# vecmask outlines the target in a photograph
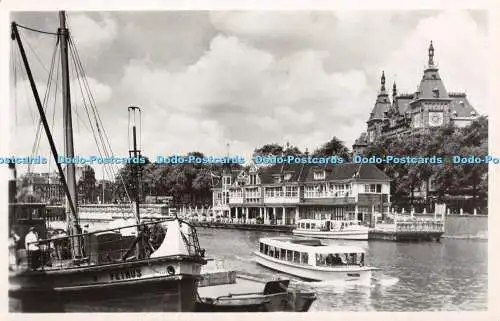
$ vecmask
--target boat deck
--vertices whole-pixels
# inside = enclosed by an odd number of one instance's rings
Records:
[[[254,295],[257,294],[263,294],[265,283],[264,281],[260,281],[247,276],[238,275],[236,278],[236,282],[231,284],[225,284],[203,287],[199,287],[198,290],[200,297],[205,298],[203,297],[215,298],[219,297],[224,296],[238,295],[240,298],[242,294]]]

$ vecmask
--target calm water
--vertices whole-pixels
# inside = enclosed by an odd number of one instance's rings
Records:
[[[292,280],[293,287],[316,291],[318,298],[311,308],[311,311],[447,311],[468,310],[472,311],[487,310],[488,301],[487,288],[488,277],[487,270],[488,265],[487,258],[487,217],[448,217],[445,238],[439,243],[399,243],[379,241],[360,242],[356,241],[329,241],[330,243],[355,245],[363,247],[367,252],[367,263],[381,269],[374,272],[371,284],[367,285],[345,284],[322,282],[308,283],[283,274]],[[256,273],[274,277],[277,273],[257,265],[253,260],[252,252],[256,249],[260,237],[281,235],[276,233],[217,229],[197,228],[202,247],[206,248],[208,257],[224,259],[226,268]]]

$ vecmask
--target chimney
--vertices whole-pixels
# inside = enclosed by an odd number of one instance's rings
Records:
[[[16,168],[14,163],[9,163],[8,165],[10,174],[8,186],[8,200],[9,204],[14,203],[16,202],[16,198],[17,188],[16,184],[17,182],[17,177]]]

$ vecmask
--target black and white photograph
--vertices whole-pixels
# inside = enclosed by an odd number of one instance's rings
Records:
[[[8,136],[1,137],[0,165],[5,172],[5,230],[8,234],[8,309],[9,313],[176,312],[203,313],[296,312],[425,312],[488,311],[488,221],[492,206],[490,169],[500,165],[500,155],[491,150],[490,78],[492,50],[489,10],[473,8],[413,9],[285,10],[125,10],[53,8],[49,10],[9,9],[2,27],[5,47],[1,47],[8,100],[2,108]]]

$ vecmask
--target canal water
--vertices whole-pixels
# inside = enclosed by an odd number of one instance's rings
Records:
[[[268,277],[283,276],[291,279],[291,286],[300,289],[316,291],[318,298],[309,311],[486,311],[488,307],[488,262],[487,253],[488,243],[487,236],[488,222],[487,217],[455,217],[451,216],[447,218],[445,235],[440,243],[399,243],[383,241],[327,241],[334,244],[350,244],[363,247],[367,253],[367,263],[381,269],[374,272],[371,284],[330,283],[326,282],[306,282],[287,275],[278,273],[256,264],[252,252],[257,249],[259,237],[279,236],[281,233],[232,230],[227,229],[197,228],[201,246],[205,248],[208,257],[224,260],[226,268],[248,272]]]

